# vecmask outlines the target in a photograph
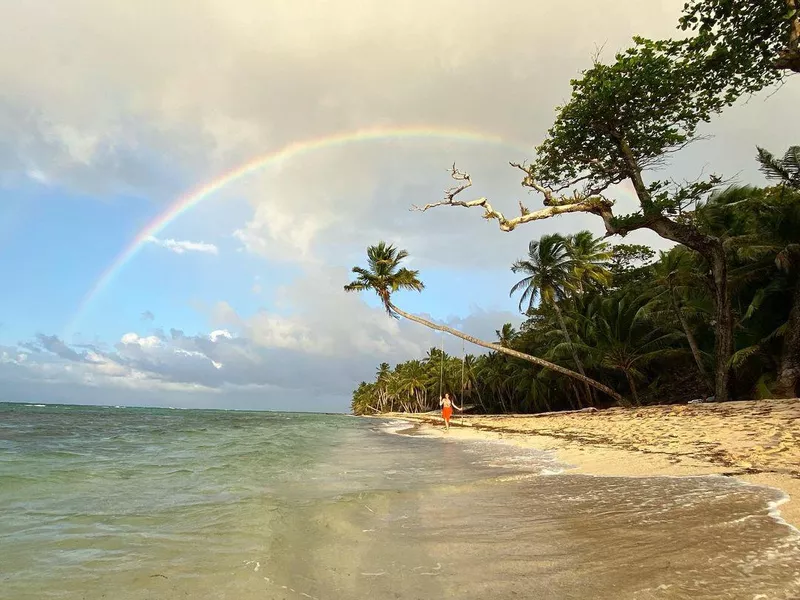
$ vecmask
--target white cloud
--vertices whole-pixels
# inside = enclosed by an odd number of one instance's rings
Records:
[[[123,335],[120,341],[124,345],[136,345],[141,347],[150,348],[161,346],[161,341],[158,337],[154,336],[141,337],[135,333],[131,332]]]
[[[216,342],[219,338],[229,339],[233,338],[232,334],[226,330],[216,330],[209,333],[209,338],[212,342]]]
[[[219,251],[217,246],[213,244],[203,242],[181,241],[170,239],[159,239],[153,236],[149,236],[146,241],[160,246],[178,254],[182,254],[188,252],[192,252],[207,253],[217,255]]]

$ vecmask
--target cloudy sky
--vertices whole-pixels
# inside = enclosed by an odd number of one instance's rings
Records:
[[[373,0],[196,0],[28,0],[5,6],[0,33],[0,400],[307,410],[347,410],[352,387],[371,376],[377,364],[421,356],[441,338],[414,324],[387,319],[372,298],[343,294],[342,287],[367,245],[383,238],[409,250],[428,287],[423,294],[400,294],[397,304],[488,338],[506,321],[518,322],[509,264],[525,252],[528,241],[547,231],[601,230],[591,216],[569,216],[504,233],[469,211],[450,209],[423,214],[408,212],[411,204],[437,200],[449,183],[446,168],[454,161],[474,175],[476,193],[489,195],[499,208],[513,211],[523,192],[507,161],[527,159],[552,121],[554,107],[568,98],[570,83],[601,45],[608,60],[635,35],[669,36],[684,0],[583,2],[502,0],[409,0],[391,5]],[[760,184],[753,158],[756,143],[780,152],[798,140],[784,118],[800,101],[797,77],[769,98],[768,92],[728,111],[704,131],[711,138],[684,151],[668,169],[673,177],[695,177],[702,169]],[[247,162],[298,145],[308,150],[289,154],[223,186],[151,234],[143,235],[180,199]],[[360,138],[352,132],[368,129],[436,131],[439,135]],[[141,237],[129,260],[117,259]],[[460,342],[446,341],[449,351],[461,353]],[[323,142],[335,137],[351,140],[336,144]]]

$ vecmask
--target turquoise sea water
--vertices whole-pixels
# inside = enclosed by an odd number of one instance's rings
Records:
[[[378,420],[311,414],[0,404],[0,599],[286,598],[587,598],[741,598],[746,600],[800,597],[800,535],[773,516],[782,493],[721,478],[619,478],[570,475],[545,454],[501,445],[398,435],[399,424]]]

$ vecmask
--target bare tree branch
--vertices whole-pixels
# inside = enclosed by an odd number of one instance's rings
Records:
[[[454,164],[450,171],[452,178],[461,184],[445,191],[445,198],[439,202],[429,203],[421,207],[413,205],[410,210],[422,212],[442,206],[458,206],[466,208],[480,207],[484,209],[483,219],[497,220],[501,230],[507,232],[513,231],[518,225],[534,221],[546,219],[561,214],[583,212],[597,215],[603,218],[608,235],[622,233],[612,225],[613,215],[612,210],[613,202],[599,195],[585,196],[576,193],[571,196],[554,196],[553,191],[533,180],[528,171],[523,165],[511,163],[511,165],[524,171],[526,175],[523,185],[539,191],[544,197],[545,208],[539,210],[531,211],[519,201],[520,216],[510,219],[500,212],[494,209],[486,197],[466,201],[456,199],[457,195],[472,186],[470,175],[457,169]]]
[[[469,173],[458,171],[454,162],[450,170],[451,178],[456,181],[465,182],[460,185],[448,189],[445,193],[445,197],[450,200],[460,193],[473,185]]]

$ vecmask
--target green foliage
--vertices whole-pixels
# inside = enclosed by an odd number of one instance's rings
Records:
[[[343,287],[346,292],[357,292],[369,290],[376,292],[383,303],[388,313],[395,316],[390,306],[391,294],[402,289],[420,291],[424,288],[424,284],[419,280],[418,271],[400,267],[400,263],[409,256],[407,251],[398,249],[382,241],[376,245],[367,247],[368,268],[353,267],[352,271],[358,278]]]
[[[682,52],[701,58],[709,72],[715,74],[715,82],[724,87],[731,96],[738,97],[743,94],[753,93],[781,79],[781,68],[792,68],[792,52],[796,54],[797,48],[791,37],[791,28],[799,16],[788,8],[786,0],[687,0],[679,26],[684,30],[695,32],[697,36],[685,42]]]
[[[800,190],[800,146],[791,146],[786,152],[782,159],[775,158],[773,154],[762,148],[757,148],[758,152],[757,159],[760,164],[762,172],[766,175],[768,179],[779,180],[785,185],[794,189]]]
[[[616,55],[615,63],[608,65],[597,62],[571,83],[573,91],[570,101],[557,109],[557,117],[545,141],[536,149],[536,159],[528,171],[531,178],[550,188],[563,189],[582,183],[586,194],[596,194],[635,175],[634,170],[657,166],[663,159],[665,154],[679,149],[695,137],[698,125],[725,107],[725,100],[706,85],[708,74],[703,66],[676,56],[670,44],[636,38],[636,46]],[[655,199],[666,206],[658,207],[649,198],[640,196],[645,214],[673,206],[670,198]],[[664,187],[659,185],[650,192],[659,192]]]
[[[361,382],[353,394],[351,405],[352,412],[359,415],[398,411],[411,412],[424,412],[438,407],[438,398],[442,393],[447,392],[459,399],[481,406],[481,398],[477,389],[478,370],[480,363],[474,356],[452,357],[433,346],[423,360],[411,360],[397,365],[393,368],[384,362],[376,373],[376,380],[371,383]]]
[[[650,264],[655,255],[655,251],[648,246],[635,244],[618,244],[613,246],[608,268],[611,275],[611,280],[615,289],[633,285],[646,279],[650,269]]]
[[[800,192],[783,186],[769,188],[733,187],[713,195],[697,210],[697,220],[701,227],[724,238],[729,257],[731,281],[735,296],[739,325],[736,329],[736,351],[730,363],[744,379],[757,378],[766,373],[772,373],[772,378],[760,379],[762,388],[775,379],[774,374],[780,360],[793,287],[800,276]]]
[[[567,240],[559,234],[550,234],[529,243],[528,258],[516,261],[511,268],[514,273],[523,272],[526,276],[512,287],[510,294],[522,292],[519,304],[520,311],[525,312],[532,309],[536,300],[540,298],[544,303],[552,303],[559,299],[566,297],[568,293],[575,289],[575,280],[572,269],[572,262],[567,251]]]
[[[639,244],[617,244],[612,248],[611,265],[612,272],[625,272],[648,263],[655,257],[655,251],[648,246]]]
[[[595,286],[605,286],[611,281],[611,275],[608,266],[613,254],[609,245],[600,238],[595,238],[589,231],[585,230],[569,236],[558,234],[550,234],[529,243],[527,258],[515,261],[511,268],[514,273],[524,273],[525,277],[512,287],[510,294],[522,292],[519,304],[520,312],[530,312],[538,298],[547,305],[564,299],[575,293],[581,293]]]
[[[608,267],[613,254],[610,245],[601,238],[597,238],[587,230],[583,230],[566,238],[566,250],[572,265],[573,274],[579,293],[595,286],[607,286],[611,280],[611,274]]]

